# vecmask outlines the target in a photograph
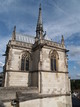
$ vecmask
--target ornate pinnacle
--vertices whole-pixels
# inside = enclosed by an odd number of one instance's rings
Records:
[[[42,39],[43,37],[43,27],[42,18],[41,9],[41,5],[40,3],[39,12],[37,24],[36,31],[36,36],[38,39]]]
[[[61,44],[64,46],[64,38],[62,34]]]
[[[14,26],[14,28],[12,36],[12,40],[15,40],[16,38],[16,26]]]

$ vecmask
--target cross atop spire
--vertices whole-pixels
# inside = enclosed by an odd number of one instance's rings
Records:
[[[41,5],[40,3],[39,12],[37,24],[36,31],[36,36],[38,39],[42,39],[43,37],[43,27],[42,18],[41,9]]]

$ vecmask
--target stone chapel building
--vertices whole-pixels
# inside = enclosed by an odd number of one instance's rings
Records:
[[[68,71],[67,54],[68,50],[65,47],[64,41],[64,37],[62,35],[61,43],[58,43],[54,42],[47,37],[43,30],[42,16],[41,13],[41,4],[39,8],[39,14],[36,29],[36,34],[35,38],[32,36],[21,34],[16,32],[16,27],[14,27],[14,30],[12,36],[12,40],[9,40],[8,45],[7,43],[6,54],[5,52],[6,57],[4,69],[4,75],[5,73],[4,80],[4,88],[11,91],[11,93],[9,93],[8,99],[12,99],[8,101],[10,102],[5,102],[6,107],[13,107],[15,104],[15,107],[33,107],[31,106],[38,107],[72,107],[71,98],[70,80],[68,75]],[[13,91],[15,91],[15,98],[11,98],[14,96],[13,93],[12,95]],[[21,88],[21,92],[20,90]],[[18,91],[19,89],[19,93]]]

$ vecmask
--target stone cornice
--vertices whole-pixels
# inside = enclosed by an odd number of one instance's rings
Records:
[[[62,50],[66,52],[67,52],[69,51],[65,48],[66,47],[61,44],[56,42],[55,42],[47,40],[46,40],[42,39],[44,40],[39,40],[36,42],[35,43],[34,45],[33,43],[33,49],[32,47],[33,51],[39,48],[39,47],[42,48],[43,46],[47,48],[56,48]]]
[[[14,41],[10,40],[8,44],[9,47],[12,46],[24,48],[30,48],[31,49],[33,44],[27,43],[26,42]]]
[[[25,73],[29,73],[31,71],[27,71],[15,70],[7,70],[4,72],[20,72]]]
[[[70,96],[71,94],[70,93],[58,94],[40,94],[32,93],[28,94],[30,93],[25,93],[25,96],[24,94],[19,92],[19,94],[17,91],[17,99],[6,99],[1,101],[6,102],[11,102],[12,100],[16,101],[16,103],[30,100],[39,99],[47,98],[51,98],[54,97],[52,98],[57,97],[66,96]]]
[[[26,95],[22,94],[20,96],[20,92],[19,94],[19,96],[17,100],[17,101],[21,102],[30,100],[39,99],[47,98],[51,98],[54,97],[52,98],[57,97],[66,96],[70,96],[71,94],[70,93],[58,94],[34,94],[36,93],[24,94]]]
[[[44,44],[44,48],[47,49],[55,49],[57,51],[64,52],[68,52],[70,50],[62,49],[57,47],[45,46]]]
[[[27,71],[15,70],[6,70],[6,72],[18,72],[27,73],[31,73],[40,72],[53,73],[61,73],[68,74],[69,72],[57,71],[53,71],[41,70],[37,70],[31,71]]]

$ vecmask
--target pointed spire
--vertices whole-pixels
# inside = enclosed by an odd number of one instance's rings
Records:
[[[39,9],[39,14],[38,19],[37,26],[42,27],[43,27],[42,24],[42,19],[41,8],[41,3]]]
[[[12,35],[12,40],[15,40],[16,38],[16,26],[14,26],[14,29]]]
[[[61,44],[64,46],[65,45],[64,42],[64,38],[62,34]]]
[[[36,32],[36,36],[38,39],[42,39],[43,37],[43,25],[42,20],[41,7],[41,3],[39,9],[39,14],[37,23]]]

